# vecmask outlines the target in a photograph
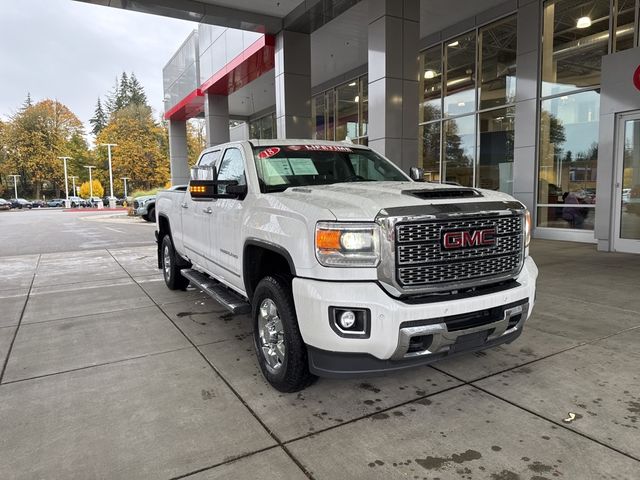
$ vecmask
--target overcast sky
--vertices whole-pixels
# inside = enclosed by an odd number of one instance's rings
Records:
[[[93,113],[98,96],[103,97],[112,87],[116,77],[123,71],[134,72],[144,87],[149,101],[158,116],[162,108],[162,68],[190,32],[197,27],[196,23],[88,4],[71,0],[0,0],[0,117],[4,119],[19,109],[29,91],[34,102],[45,98],[56,98],[70,108],[86,126]]]

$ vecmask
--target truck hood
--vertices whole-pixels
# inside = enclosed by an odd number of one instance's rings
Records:
[[[389,208],[428,205],[454,203],[473,203],[497,201],[513,201],[512,197],[503,193],[489,190],[477,189],[433,183],[407,182],[352,182],[338,184],[298,187],[293,187],[277,195],[286,204],[288,199],[293,201],[328,210],[340,221],[370,221],[375,219],[380,210]],[[473,190],[480,195],[467,198],[460,198],[453,192],[462,190]],[[446,195],[446,190],[453,191],[451,196]]]

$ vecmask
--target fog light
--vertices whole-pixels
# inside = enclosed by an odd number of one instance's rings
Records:
[[[353,311],[347,310],[342,313],[339,318],[340,326],[345,329],[349,329],[352,328],[356,321],[356,316]]]

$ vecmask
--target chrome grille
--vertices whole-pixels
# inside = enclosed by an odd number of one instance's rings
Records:
[[[481,217],[429,221],[410,223],[400,223],[396,225],[396,271],[398,284],[403,287],[426,287],[442,284],[473,282],[482,279],[498,277],[506,277],[519,271],[522,259],[523,225],[523,217],[518,215]],[[478,229],[496,229],[496,244],[491,246],[447,250],[442,247],[442,232],[461,230],[475,230]]]

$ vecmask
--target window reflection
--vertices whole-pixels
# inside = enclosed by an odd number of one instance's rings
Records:
[[[419,166],[424,169],[424,177],[426,181],[435,182],[440,182],[440,150],[441,141],[440,137],[441,131],[441,122],[434,122],[432,123],[419,126],[419,134],[422,141],[419,143],[420,155],[419,157],[420,161]]]
[[[634,42],[635,17],[636,13],[635,0],[617,0],[617,9],[615,43],[615,51],[617,52],[633,48]]]
[[[476,53],[476,31],[469,33],[448,41],[445,47],[446,55],[446,81],[445,88],[444,109],[447,116],[459,115],[475,111],[475,91]]]
[[[420,57],[420,70],[422,73],[420,79],[420,91],[422,96],[419,114],[419,122],[421,123],[439,119],[442,115],[441,109],[442,97],[442,63],[441,46],[439,45],[422,53]]]
[[[473,176],[475,157],[475,114],[470,116],[462,117],[445,121],[444,124],[445,159],[443,169],[443,174],[445,181],[457,183],[466,186],[473,186]]]
[[[516,66],[517,44],[517,22],[514,16],[491,25],[480,30],[481,57],[480,98],[480,109],[484,109],[504,105],[515,101]]]
[[[481,188],[501,191],[509,194],[513,193],[513,168],[515,108],[511,107],[504,109],[494,110],[479,114],[479,145],[478,178],[477,184]]]
[[[548,205],[539,208],[538,225],[559,228],[593,229],[593,213],[590,209],[596,204],[596,189],[599,122],[599,91],[589,91],[581,93],[554,98],[542,102],[540,133],[540,149],[538,203]]]
[[[368,83],[367,76],[362,76],[337,87],[317,95],[312,100],[312,116],[314,120],[314,138],[317,139],[342,141],[348,138],[353,142],[366,145],[368,140]]]
[[[542,96],[548,96],[575,89],[600,85],[601,58],[608,53],[609,33],[609,18],[610,4],[609,0],[555,0],[544,3],[542,55]]]
[[[249,122],[249,128],[250,138],[257,139],[270,139],[275,138],[275,116],[273,113],[263,117],[253,120]]]
[[[345,140],[347,137],[351,139],[358,137],[358,117],[359,109],[358,104],[360,100],[358,84],[357,80],[347,83],[336,88],[337,106],[336,139],[338,141]]]

